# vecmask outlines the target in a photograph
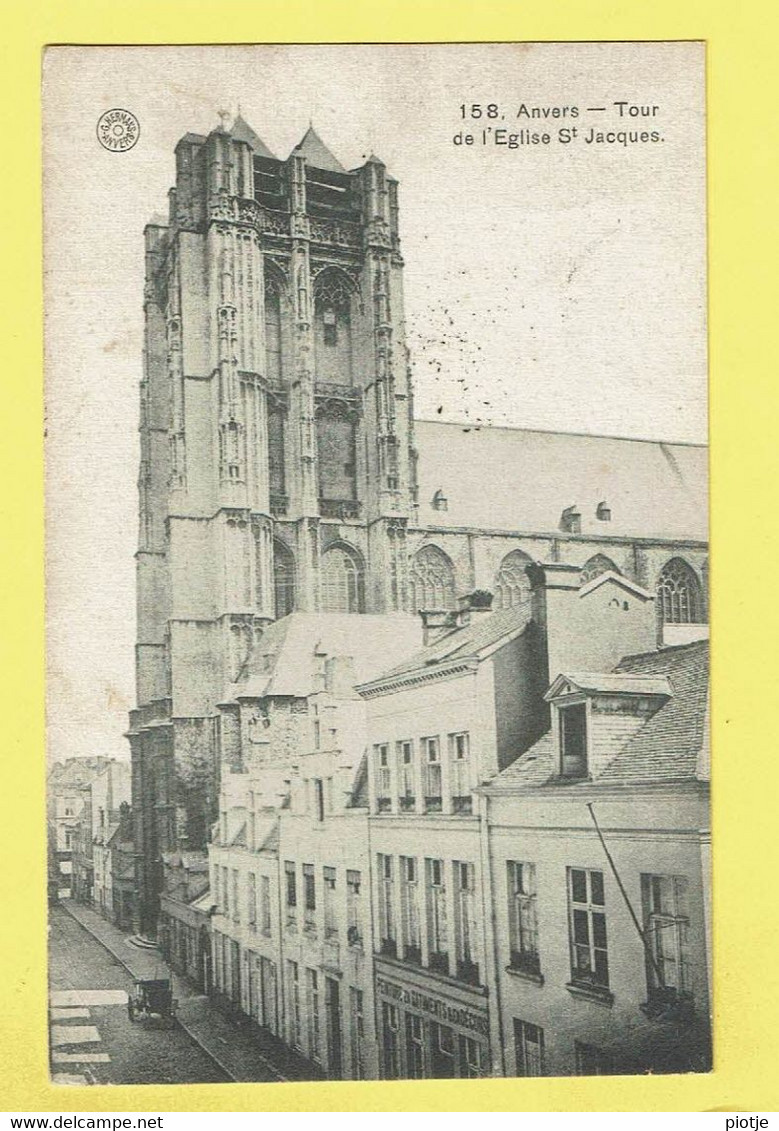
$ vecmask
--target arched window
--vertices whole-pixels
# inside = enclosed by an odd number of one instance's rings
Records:
[[[274,579],[275,613],[276,619],[283,617],[295,610],[295,568],[294,557],[290,549],[281,540],[275,539],[273,543],[273,563]]]
[[[703,619],[700,583],[692,569],[682,558],[674,558],[665,565],[659,577],[657,595],[662,623],[669,624],[701,623]]]
[[[265,339],[267,376],[270,381],[280,382],[282,378],[282,343],[281,320],[281,293],[278,281],[270,274],[266,272],[265,281]]]
[[[334,545],[324,552],[321,561],[321,608],[323,612],[334,613],[360,613],[364,611],[364,572],[361,560],[356,553],[346,546]]]
[[[315,380],[321,383],[352,384],[352,291],[350,283],[340,272],[328,270],[318,278],[315,289],[314,310]]]
[[[332,501],[353,501],[356,497],[356,460],[355,421],[353,415],[342,402],[328,401],[318,409],[316,420],[317,454],[319,486],[319,498]]]
[[[505,556],[502,561],[494,585],[494,609],[506,609],[519,604],[529,599],[531,590],[530,581],[525,568],[533,561],[529,556],[520,550],[514,550]]]
[[[409,575],[409,582],[412,611],[429,610],[448,610],[455,608],[455,590],[454,573],[451,561],[444,552],[434,546],[428,545],[419,550],[413,560]]]
[[[609,572],[621,574],[621,572],[612,560],[605,555],[598,553],[589,559],[585,564],[581,572],[581,584],[583,585],[604,573]]]

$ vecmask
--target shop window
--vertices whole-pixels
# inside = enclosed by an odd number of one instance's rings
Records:
[[[391,772],[389,750],[389,744],[379,744],[374,747],[374,754],[376,773],[375,779],[376,787],[376,803],[378,812],[388,812],[392,809],[391,790]]]
[[[422,747],[424,759],[425,791],[425,811],[429,813],[442,812],[442,770],[440,758],[440,747],[439,740],[436,736],[422,738]]]
[[[472,810],[472,796],[470,790],[470,780],[469,737],[468,733],[464,732],[449,735],[449,747],[452,801],[452,809],[454,813],[470,814]]]
[[[435,546],[430,545],[424,547],[414,556],[409,574],[410,595],[412,612],[423,610],[431,611],[450,610],[455,608],[455,586],[453,565],[447,555]]]
[[[686,878],[677,876],[641,874],[644,932],[647,948],[646,964],[649,1006],[658,1010],[683,1002],[692,1003],[692,970],[688,939],[689,917]]]
[[[587,724],[586,705],[582,703],[558,708],[559,722],[561,765],[561,776],[575,778],[585,777],[587,773]]]
[[[445,974],[449,974],[449,957],[448,948],[446,894],[444,871],[444,862],[439,859],[428,859],[426,861],[426,895],[427,907],[429,962],[430,969]]]
[[[289,1010],[288,1033],[289,1044],[294,1048],[301,1049],[301,1024],[300,1001],[299,970],[298,963],[292,960],[287,960],[287,994]]]
[[[609,1075],[615,1073],[615,1066],[613,1056],[608,1052],[596,1046],[576,1041],[575,1049],[576,1075]]]
[[[454,1078],[456,1074],[456,1062],[457,1058],[455,1036],[453,1030],[446,1026],[431,1021],[430,1028],[431,1048],[431,1078],[436,1079]]]
[[[415,1014],[409,1012],[405,1013],[406,1036],[406,1055],[407,1077],[413,1079],[421,1079],[425,1077],[424,1025],[422,1018]]]
[[[413,757],[413,744],[409,741],[401,741],[396,744],[396,750],[398,769],[399,808],[401,812],[413,811],[416,803],[415,775]]]
[[[308,1054],[311,1060],[318,1063],[321,1059],[320,1032],[320,1005],[318,977],[317,971],[312,969],[306,969],[307,982],[306,986],[308,1033]]]
[[[401,1075],[399,1038],[400,1019],[398,1007],[386,1002],[382,1002],[382,1044],[384,1079],[399,1079]]]
[[[535,864],[525,862],[507,861],[508,879],[510,944],[510,968],[536,975],[540,974],[540,964],[538,942],[536,876]]]
[[[544,1033],[542,1028],[526,1021],[514,1018],[513,1023],[516,1061],[516,1076],[521,1077],[536,1077],[545,1075],[544,1050]]]
[[[603,873],[599,871],[568,868],[569,917],[569,928],[571,955],[571,981],[574,986],[607,991],[609,984],[608,956]]]
[[[403,954],[404,960],[418,964],[421,962],[421,949],[417,861],[415,857],[400,856],[399,860],[401,881],[401,907]]]
[[[481,1043],[472,1038],[460,1035],[459,1039],[460,1061],[460,1075],[467,1078],[477,1078],[484,1077],[489,1074],[485,1047]]]
[[[365,1037],[364,995],[362,990],[355,987],[350,987],[350,1043],[351,1065],[351,1078],[355,1080],[365,1079],[364,1047]]]

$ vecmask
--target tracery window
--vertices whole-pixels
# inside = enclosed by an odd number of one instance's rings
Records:
[[[448,610],[455,608],[455,592],[454,571],[450,560],[444,552],[433,545],[422,547],[415,556],[409,574],[409,580],[412,611],[427,610]]]
[[[697,578],[691,567],[680,558],[674,558],[666,564],[660,575],[657,588],[658,602],[663,624],[677,624],[700,623],[702,619],[701,589]]]
[[[621,572],[612,560],[605,555],[599,553],[590,558],[585,564],[581,572],[581,584],[583,585],[594,579],[604,573],[609,571],[620,574]]]
[[[347,280],[338,271],[327,271],[318,279],[315,290],[315,323],[314,330],[316,371],[315,375],[317,382],[352,385],[352,290]]]
[[[328,401],[318,409],[316,421],[317,455],[320,499],[334,501],[353,501],[356,497],[356,425],[352,415],[342,402]]]
[[[265,339],[267,376],[269,380],[280,383],[282,376],[282,344],[281,321],[281,296],[279,284],[270,274],[265,275]]]
[[[359,613],[364,611],[364,571],[361,562],[351,550],[344,546],[332,546],[321,557],[321,607],[323,612],[336,613]]]
[[[521,550],[514,550],[505,556],[501,563],[494,585],[494,602],[493,606],[495,610],[511,608],[524,602],[530,598],[531,587],[526,568],[533,560]]]
[[[295,603],[295,566],[293,554],[285,544],[279,540],[274,540],[273,552],[275,610],[276,620],[294,611]]]

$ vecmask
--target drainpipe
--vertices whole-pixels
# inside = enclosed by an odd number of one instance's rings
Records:
[[[485,971],[488,993],[488,1014],[490,1018],[490,1044],[500,1049],[499,1069],[502,1076],[507,1076],[506,1055],[500,988],[500,969],[495,924],[495,907],[490,849],[489,798],[485,793],[481,793],[479,834],[481,854],[482,885],[482,912],[485,936]],[[495,1054],[491,1049],[493,1066],[495,1062]]]

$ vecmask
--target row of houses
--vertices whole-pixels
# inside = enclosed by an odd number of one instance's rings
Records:
[[[131,927],[133,902],[136,883],[131,804],[131,768],[129,762],[100,756],[75,757],[53,765],[48,775],[49,895],[50,901],[71,897],[95,907],[107,918],[126,928]]]
[[[559,562],[531,569],[530,598],[492,613],[489,593],[474,593],[451,612],[385,616],[293,613],[267,627],[249,673],[235,683],[221,713],[219,814],[207,851],[165,852],[158,941],[173,967],[216,996],[239,1020],[265,1028],[311,1062],[313,1075],[352,1079],[702,1071],[710,1066],[708,647],[705,639],[658,647],[653,594],[614,571],[583,579],[579,569]]]

